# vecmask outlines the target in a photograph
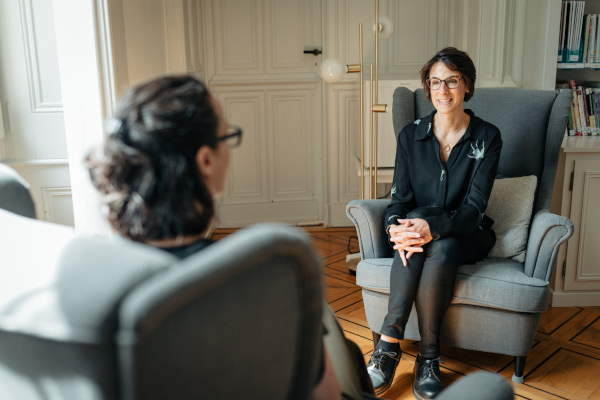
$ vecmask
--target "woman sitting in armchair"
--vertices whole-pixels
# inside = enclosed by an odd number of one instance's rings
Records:
[[[451,301],[458,267],[463,264],[476,262],[485,258],[495,243],[495,234],[491,228],[493,221],[484,215],[498,166],[502,142],[499,130],[463,108],[463,104],[471,98],[475,89],[476,70],[468,54],[453,48],[445,48],[425,64],[420,73],[426,98],[433,103],[435,109],[431,114],[404,127],[398,136],[391,202],[386,211],[385,221],[386,231],[396,251],[391,270],[388,312],[381,329],[381,336],[367,367],[376,393],[382,393],[390,387],[401,355],[399,343],[404,337],[404,331],[414,302],[418,315],[419,332],[421,336],[420,351],[414,366],[413,394],[419,399],[432,399],[442,391],[439,368],[441,324]]]

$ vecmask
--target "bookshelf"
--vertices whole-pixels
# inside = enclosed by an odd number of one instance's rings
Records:
[[[557,62],[557,80],[562,80],[566,81],[575,80],[577,84],[581,84],[585,81],[600,80],[600,63],[569,63]],[[585,3],[584,14],[600,14],[600,1],[596,0],[586,0]]]
[[[600,136],[565,136],[561,147],[554,189],[551,211],[569,218],[574,224],[573,236],[558,250],[555,273],[550,283],[551,295],[550,304],[555,307],[568,306],[600,306],[600,247],[596,245],[600,231],[592,221],[600,221],[600,208],[596,206],[600,201]],[[587,81],[600,81],[600,63],[557,63],[556,81],[575,81],[578,86]],[[600,14],[600,0],[585,0],[584,14]]]

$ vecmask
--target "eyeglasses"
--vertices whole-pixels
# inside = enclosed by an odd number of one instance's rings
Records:
[[[451,89],[456,88],[459,86],[461,77],[457,77],[453,76],[443,80],[435,78],[431,79],[427,79],[426,81],[428,85],[431,90],[437,90],[441,88],[442,83],[446,84],[447,88]]]
[[[240,127],[229,125],[226,134],[222,136],[215,138],[212,142],[212,144],[216,144],[221,141],[225,141],[226,145],[230,148],[234,148],[239,146],[241,142],[242,129]]]

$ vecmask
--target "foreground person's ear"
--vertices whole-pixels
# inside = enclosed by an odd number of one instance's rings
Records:
[[[216,164],[214,157],[215,157],[213,150],[208,145],[204,145],[199,148],[196,154],[195,161],[201,175],[208,189],[212,192],[213,190]]]

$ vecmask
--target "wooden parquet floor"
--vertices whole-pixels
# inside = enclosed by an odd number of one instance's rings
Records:
[[[527,359],[524,384],[513,384],[511,378],[514,368],[512,357],[490,353],[478,352],[442,346],[442,358],[446,364],[441,364],[442,380],[445,386],[465,375],[478,370],[487,370],[502,374],[513,386],[516,399],[540,400],[545,399],[600,400],[600,307],[576,307],[554,308],[550,307],[543,315],[534,345]],[[359,251],[356,239],[350,239],[356,235],[354,228],[309,228],[315,247],[322,257],[326,299],[336,314],[347,337],[359,345],[367,361],[373,349],[372,336],[366,320],[360,287],[355,284],[355,277],[349,274],[346,265],[346,254]],[[406,340],[402,342],[403,355],[391,388],[380,397],[391,400],[412,399],[412,371],[415,358],[418,352],[418,342]],[[214,239],[227,235],[230,231],[215,231]]]

